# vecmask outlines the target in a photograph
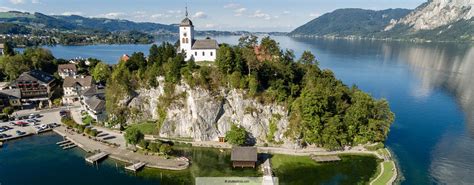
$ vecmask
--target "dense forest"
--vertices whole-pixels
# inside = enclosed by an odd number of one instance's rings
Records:
[[[177,46],[167,43],[151,46],[148,58],[141,52],[134,53],[128,61],[120,61],[113,69],[107,80],[106,99],[110,122],[116,124],[124,124],[129,114],[137,110],[129,110],[123,103],[123,99],[133,94],[135,89],[157,87],[157,76],[163,76],[165,80],[165,94],[173,94],[174,85],[184,82],[195,88],[202,88],[212,91],[216,91],[222,88],[235,88],[245,90],[247,98],[254,98],[264,103],[277,103],[288,107],[290,118],[290,125],[286,132],[285,136],[303,144],[314,144],[324,147],[334,149],[349,145],[372,142],[381,142],[385,140],[394,117],[386,100],[377,100],[360,90],[356,86],[348,87],[338,80],[330,70],[323,70],[319,68],[318,63],[314,55],[307,51],[297,59],[292,50],[282,50],[277,42],[268,37],[262,38],[260,42],[256,36],[245,36],[240,39],[238,45],[234,46],[223,44],[219,48],[215,65],[198,65],[193,61],[184,61],[184,56],[176,51]],[[160,97],[163,102],[171,102],[167,97]],[[159,112],[160,117],[166,115]],[[162,107],[167,108],[165,103]]]

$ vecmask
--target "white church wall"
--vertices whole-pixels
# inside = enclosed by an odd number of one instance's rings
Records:
[[[197,62],[202,61],[215,61],[216,57],[216,50],[214,49],[200,49],[198,50],[192,50],[192,52],[190,53],[193,58],[194,56],[194,60]],[[189,57],[189,54],[188,55]]]

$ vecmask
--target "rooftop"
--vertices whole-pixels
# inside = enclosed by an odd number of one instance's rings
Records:
[[[54,77],[49,74],[39,70],[30,70],[32,71],[22,73],[17,79],[16,81],[29,81],[36,80],[42,83],[47,84],[48,84],[54,81]]]
[[[58,71],[62,71],[66,70],[77,71],[77,68],[75,64],[62,64],[58,65]]]
[[[85,105],[86,103],[89,107],[91,109],[98,112],[98,111],[102,111],[105,110],[105,101],[100,99],[96,96],[92,96],[94,97],[85,100]]]
[[[0,97],[12,97],[16,98],[21,99],[21,93],[20,89],[3,89],[5,90],[0,90]]]
[[[91,76],[79,77],[75,78],[73,77],[69,77],[69,76],[65,78],[63,83],[63,87],[72,87],[76,84],[78,84],[83,87],[90,87],[92,84],[92,78]]]
[[[231,157],[231,161],[247,161],[256,162],[257,160],[257,148],[255,147],[233,147],[232,150]]]
[[[98,95],[104,95],[105,93],[105,89],[100,89],[95,86],[94,86],[90,88],[89,88],[82,93],[83,96],[90,97]]]
[[[192,21],[188,18],[187,17],[181,21],[180,26],[193,26],[193,25]]]
[[[192,47],[193,51],[195,49],[218,49],[218,44],[216,40],[207,38],[208,39],[200,40],[195,40],[195,41]]]

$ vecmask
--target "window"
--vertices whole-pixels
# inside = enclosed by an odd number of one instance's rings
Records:
[[[210,56],[213,56],[213,52],[210,52]]]
[[[199,53],[195,52],[195,56],[198,56],[198,54]]]
[[[183,38],[182,41],[182,43],[185,43],[185,38]]]
[[[189,43],[189,41],[187,37],[186,39],[186,43]]]

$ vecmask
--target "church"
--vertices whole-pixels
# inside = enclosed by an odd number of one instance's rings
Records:
[[[216,58],[217,50],[219,46],[216,40],[208,38],[201,40],[195,40],[195,33],[194,26],[192,22],[188,17],[188,13],[186,9],[186,18],[181,21],[179,28],[180,41],[180,45],[179,52],[185,51],[186,55],[185,61],[192,59],[197,62],[207,61],[214,62]]]

